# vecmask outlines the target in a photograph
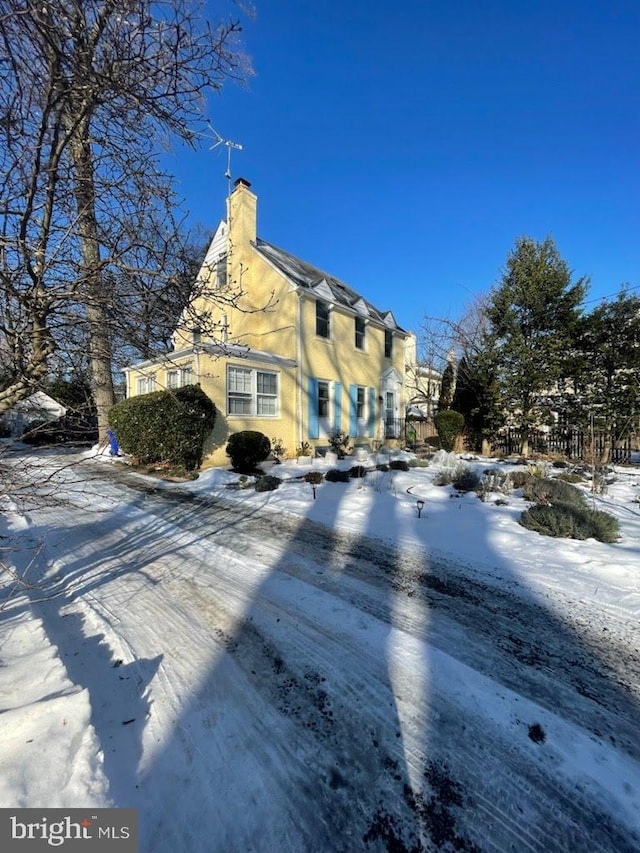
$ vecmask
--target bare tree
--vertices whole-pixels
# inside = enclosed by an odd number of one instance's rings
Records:
[[[106,415],[114,400],[112,373],[112,321],[118,322],[113,284],[118,276],[139,282],[141,277],[156,274],[158,283],[167,282],[165,259],[175,243],[177,224],[172,217],[176,206],[169,177],[158,166],[159,144],[172,136],[192,146],[204,115],[207,95],[229,78],[244,76],[249,70],[236,39],[240,27],[234,20],[214,27],[205,20],[199,0],[21,0],[0,0],[0,133],[0,280],[4,297],[0,347],[12,366],[9,384],[0,394],[0,413],[30,393],[47,372],[49,360],[65,327],[76,324],[86,327],[91,378],[101,434],[107,429]]]

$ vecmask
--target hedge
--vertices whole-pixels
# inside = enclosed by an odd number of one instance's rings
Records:
[[[216,411],[214,404],[198,386],[191,385],[172,391],[159,391],[130,398],[115,405],[109,412],[108,419],[122,450],[144,464],[164,462],[183,467],[187,470],[193,470],[199,467],[202,461],[204,441],[215,425]]]

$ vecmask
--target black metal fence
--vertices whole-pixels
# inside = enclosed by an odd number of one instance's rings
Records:
[[[538,454],[557,454],[570,459],[591,460],[592,454],[598,459],[602,458],[607,445],[611,448],[610,461],[617,463],[629,462],[631,458],[632,441],[630,437],[621,440],[597,432],[593,437],[593,448],[591,433],[576,429],[556,429],[551,431],[533,430],[529,431],[529,451]],[[511,427],[502,433],[492,443],[493,449],[501,451],[507,455],[522,453],[522,430]]]

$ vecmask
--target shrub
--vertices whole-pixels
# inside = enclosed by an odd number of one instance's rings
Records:
[[[577,473],[565,472],[557,475],[556,479],[569,483],[573,484],[577,483],[584,482],[583,476]]]
[[[350,438],[345,432],[338,431],[330,436],[329,443],[333,451],[337,454],[338,458],[344,458],[349,451],[349,446]]]
[[[434,485],[439,486],[445,486],[450,485],[453,481],[455,475],[453,470],[449,469],[438,472],[435,476],[433,481]]]
[[[277,464],[280,464],[287,454],[287,450],[281,438],[273,438],[270,440],[271,446],[271,455],[274,459]]]
[[[481,476],[471,468],[467,466],[461,466],[454,472],[454,476],[452,481],[455,489],[462,492],[476,491],[481,485]]]
[[[569,538],[580,540],[594,538],[601,542],[610,543],[616,541],[619,533],[619,524],[616,518],[605,512],[591,510],[584,506],[566,503],[556,503],[552,505],[544,504],[537,504],[523,512],[520,518],[519,523],[526,528],[547,536]]]
[[[555,468],[563,469],[569,467],[567,462],[563,460],[554,460],[551,465]]]
[[[452,452],[454,448],[457,436],[461,433],[464,426],[464,416],[455,410],[447,409],[437,413],[434,418],[434,423],[440,440],[441,448],[448,452]]]
[[[585,495],[574,486],[561,480],[535,477],[529,479],[523,489],[523,497],[527,500],[541,504],[548,504],[561,503],[581,507],[585,505]]]
[[[348,482],[350,478],[350,472],[336,469],[331,469],[325,473],[325,480],[328,482]]]
[[[409,463],[405,460],[390,460],[389,466],[391,470],[395,470],[408,471],[409,469]]]
[[[318,485],[323,481],[324,477],[323,473],[318,471],[310,471],[305,474],[304,479],[307,483],[314,485]]]
[[[408,460],[408,464],[409,468],[425,468],[430,466],[430,462],[428,459],[422,458],[413,457]]]
[[[271,450],[271,444],[268,437],[261,432],[250,430],[246,430],[232,434],[229,438],[225,452],[230,456],[233,469],[242,473],[250,473],[255,470],[257,464],[267,459]]]
[[[356,465],[351,468],[348,473],[351,478],[362,478],[367,474],[367,470],[364,466],[360,465]]]
[[[168,462],[188,470],[193,470],[201,464],[205,438],[214,427],[216,412],[214,404],[198,386],[192,385],[172,391],[158,391],[124,400],[114,406],[109,412],[108,419],[122,450],[135,457],[142,463]]]
[[[520,471],[514,471],[509,473],[509,475],[513,488],[516,489],[522,488],[528,483],[531,478],[530,474],[528,472]]]
[[[95,420],[76,415],[70,414],[49,422],[39,421],[34,421],[29,424],[20,438],[22,442],[35,446],[51,445],[68,443],[73,444],[91,444],[96,442],[98,438],[98,430]]]
[[[257,479],[255,483],[255,491],[260,492],[272,491],[277,489],[282,481],[280,478],[270,475],[266,475]]]

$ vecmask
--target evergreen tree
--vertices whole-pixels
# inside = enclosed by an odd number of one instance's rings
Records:
[[[603,302],[581,321],[578,332],[576,350],[572,366],[573,389],[571,412],[573,421],[585,427],[593,416],[597,431],[605,434],[605,448],[602,463],[609,462],[612,438],[620,438],[634,429],[640,412],[640,297],[632,295],[624,287],[615,300]]]
[[[452,363],[449,360],[444,370],[442,376],[438,405],[438,410],[443,411],[451,408],[454,390],[455,378],[455,371]]]
[[[586,293],[587,281],[584,277],[573,283],[568,265],[560,256],[552,238],[540,243],[527,236],[517,239],[515,247],[508,257],[500,283],[491,292],[487,310],[491,339],[494,343],[498,369],[497,386],[506,411],[518,419],[522,430],[523,454],[528,455],[528,433],[537,421],[546,394],[553,391],[556,384],[566,372],[566,360],[571,351],[580,314],[579,307]]]

